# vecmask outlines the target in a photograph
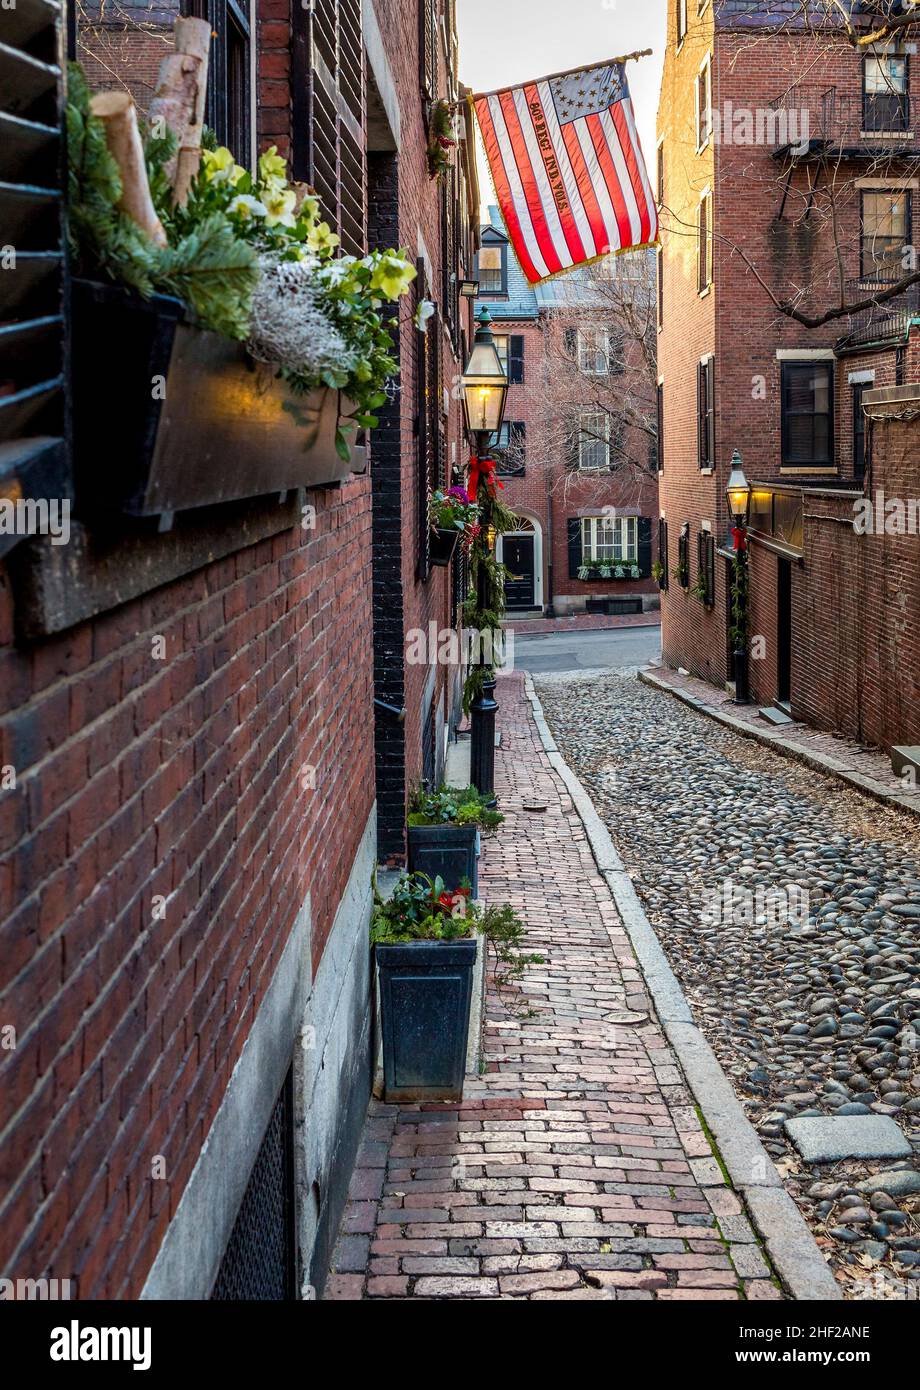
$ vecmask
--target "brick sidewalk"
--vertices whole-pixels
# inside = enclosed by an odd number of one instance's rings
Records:
[[[580,819],[542,749],[519,674],[500,682],[502,746],[497,755],[497,789],[507,820],[487,849],[482,868],[483,895],[491,902],[511,902],[528,921],[528,948],[545,955],[545,965],[528,967],[524,991],[536,1016],[518,1021],[490,991],[486,1013],[486,1073],[468,1080],[463,1104],[396,1107],[373,1102],[325,1298],[723,1299],[779,1297],[736,1195],[726,1187],[673,1055],[654,1019],[638,968],[606,885],[596,869]],[[522,812],[522,802],[535,799],[549,805],[544,814]]]
[[[559,618],[544,618],[516,619],[511,614],[502,625],[506,628],[512,629],[517,636],[548,634],[558,632],[604,630],[637,627],[660,627],[660,612],[655,610],[643,613],[612,616],[582,614]]]

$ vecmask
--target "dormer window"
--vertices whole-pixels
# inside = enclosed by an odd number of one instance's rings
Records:
[[[477,257],[477,277],[479,281],[480,298],[494,298],[508,295],[508,244],[503,238],[499,238],[488,232],[483,233],[481,248]]]

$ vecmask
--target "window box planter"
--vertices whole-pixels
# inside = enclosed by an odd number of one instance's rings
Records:
[[[449,566],[456,550],[461,533],[457,530],[433,528],[430,533],[429,550],[430,565],[438,567],[445,567]]]
[[[353,447],[348,463],[336,454],[335,437],[340,405],[339,393],[325,388],[303,397],[295,396],[268,365],[253,362],[242,345],[187,324],[183,304],[160,294],[147,301],[117,286],[77,280],[73,288],[74,441],[77,505],[80,512],[127,512],[136,516],[167,516],[180,511],[305,487],[331,486],[366,468],[365,450]]]
[[[391,945],[377,944],[375,950],[379,977],[385,1102],[390,1103],[462,1099],[467,1053],[474,966],[477,958],[477,940],[471,939],[451,942],[417,941]]]
[[[433,879],[442,878],[447,891],[454,892],[465,882],[470,883],[473,898],[478,897],[478,874],[479,830],[476,825],[443,824],[430,826],[407,826],[409,873],[421,872]]]

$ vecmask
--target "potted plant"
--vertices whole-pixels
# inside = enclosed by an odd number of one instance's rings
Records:
[[[446,493],[439,490],[433,494],[430,505],[431,530],[429,552],[432,565],[445,567],[449,565],[460,539],[471,532],[477,521],[479,513],[478,507],[470,501],[466,492],[462,487],[454,486]]]
[[[164,72],[149,112],[150,132],[143,139],[133,102],[125,92],[90,93],[79,66],[71,65],[67,106],[69,239],[74,278],[73,319],[75,473],[79,505],[160,516],[212,503],[333,484],[366,467],[365,451],[353,443],[353,432],[373,427],[396,363],[392,356],[392,308],[417,274],[402,252],[377,250],[362,258],[337,255],[339,238],[321,218],[319,200],[302,184],[289,184],[284,161],[272,146],[251,173],[236,164],[229,149],[218,147],[193,115],[195,85],[169,96]],[[176,49],[195,37],[199,96],[204,88],[211,28],[201,20],[176,20]]]
[[[458,1100],[463,1097],[474,967],[477,959],[476,921],[464,892],[448,893],[442,880],[419,874],[402,875],[389,899],[381,898],[375,882],[371,932],[379,979],[385,1102],[396,1103],[424,1100]]]
[[[448,891],[455,891],[468,884],[474,897],[478,895],[478,852],[481,832],[494,830],[505,818],[488,805],[475,787],[461,789],[443,788],[435,793],[418,788],[412,796],[407,823],[409,872],[422,872],[443,880]]]
[[[448,892],[442,880],[411,872],[401,876],[386,901],[380,894],[375,880],[370,934],[378,971],[385,1099],[387,1103],[462,1099],[466,1064],[473,980],[478,951],[477,937],[481,935],[490,953],[492,985],[504,1006],[519,1019],[533,1016],[518,989],[527,965],[544,963],[542,955],[524,953],[525,924],[508,904],[482,908],[470,902],[467,891]]]

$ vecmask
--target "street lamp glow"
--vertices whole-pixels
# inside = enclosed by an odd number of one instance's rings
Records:
[[[494,342],[489,311],[484,306],[476,320],[477,327],[473,347],[462,378],[464,404],[467,426],[471,433],[496,434],[500,429],[504,414],[508,385],[508,380]]]

